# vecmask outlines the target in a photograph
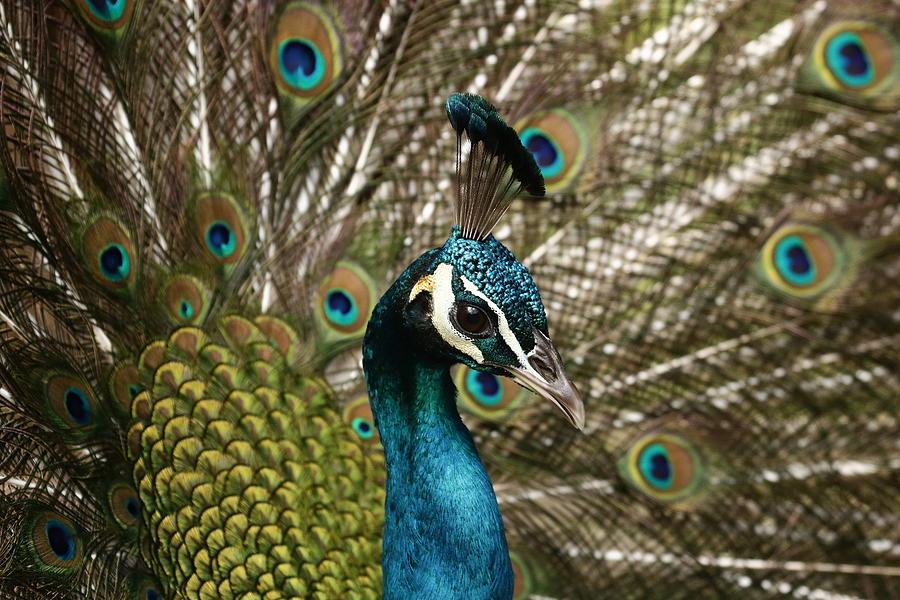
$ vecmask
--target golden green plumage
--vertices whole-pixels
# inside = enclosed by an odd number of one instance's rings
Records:
[[[367,448],[345,423],[324,381],[292,372],[285,359],[291,353],[247,318],[232,316],[223,318],[217,334],[208,335],[199,329],[181,328],[145,355],[137,368],[146,376],[146,391],[137,395],[132,406],[133,423],[127,436],[142,505],[146,536],[144,557],[157,573],[166,573],[162,589],[191,599],[380,598],[380,532],[383,525],[383,456]],[[285,324],[279,322],[280,333],[291,335]]]

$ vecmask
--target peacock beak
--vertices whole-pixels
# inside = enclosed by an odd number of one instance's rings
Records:
[[[578,429],[583,429],[585,422],[585,410],[579,392],[565,374],[559,354],[547,336],[537,328],[533,328],[535,343],[533,350],[527,354],[527,363],[518,367],[493,363],[487,363],[508,371],[517,382],[542,397],[554,403],[563,413],[572,425]]]

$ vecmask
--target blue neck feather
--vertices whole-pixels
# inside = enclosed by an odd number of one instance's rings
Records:
[[[403,334],[402,311],[410,290],[431,253],[420,258],[404,273],[379,302],[371,318],[364,345],[364,365],[372,408],[383,444],[388,472],[384,544],[383,548],[384,600],[510,600],[513,589],[513,574],[499,509],[492,487],[470,435],[460,419],[455,400],[456,391],[449,373],[450,363],[417,354]]]

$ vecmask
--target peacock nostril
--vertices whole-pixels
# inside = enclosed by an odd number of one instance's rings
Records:
[[[556,372],[554,370],[542,357],[536,355],[528,357],[528,360],[531,366],[549,383],[555,382],[557,378]]]

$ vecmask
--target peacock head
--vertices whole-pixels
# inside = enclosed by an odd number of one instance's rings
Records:
[[[460,136],[465,132],[472,142],[464,173],[462,157],[458,156],[457,164],[460,181],[457,208],[458,223],[444,246],[423,256],[404,310],[404,324],[421,353],[437,359],[463,363],[474,369],[513,378],[520,384],[554,403],[576,428],[584,426],[584,409],[577,390],[564,373],[560,357],[550,341],[547,319],[537,287],[527,269],[490,232],[516,194],[523,190],[534,195],[543,195],[543,180],[534,158],[522,145],[514,130],[508,127],[493,107],[479,96],[455,94],[447,102],[448,117]],[[484,182],[494,182],[495,188]]]

